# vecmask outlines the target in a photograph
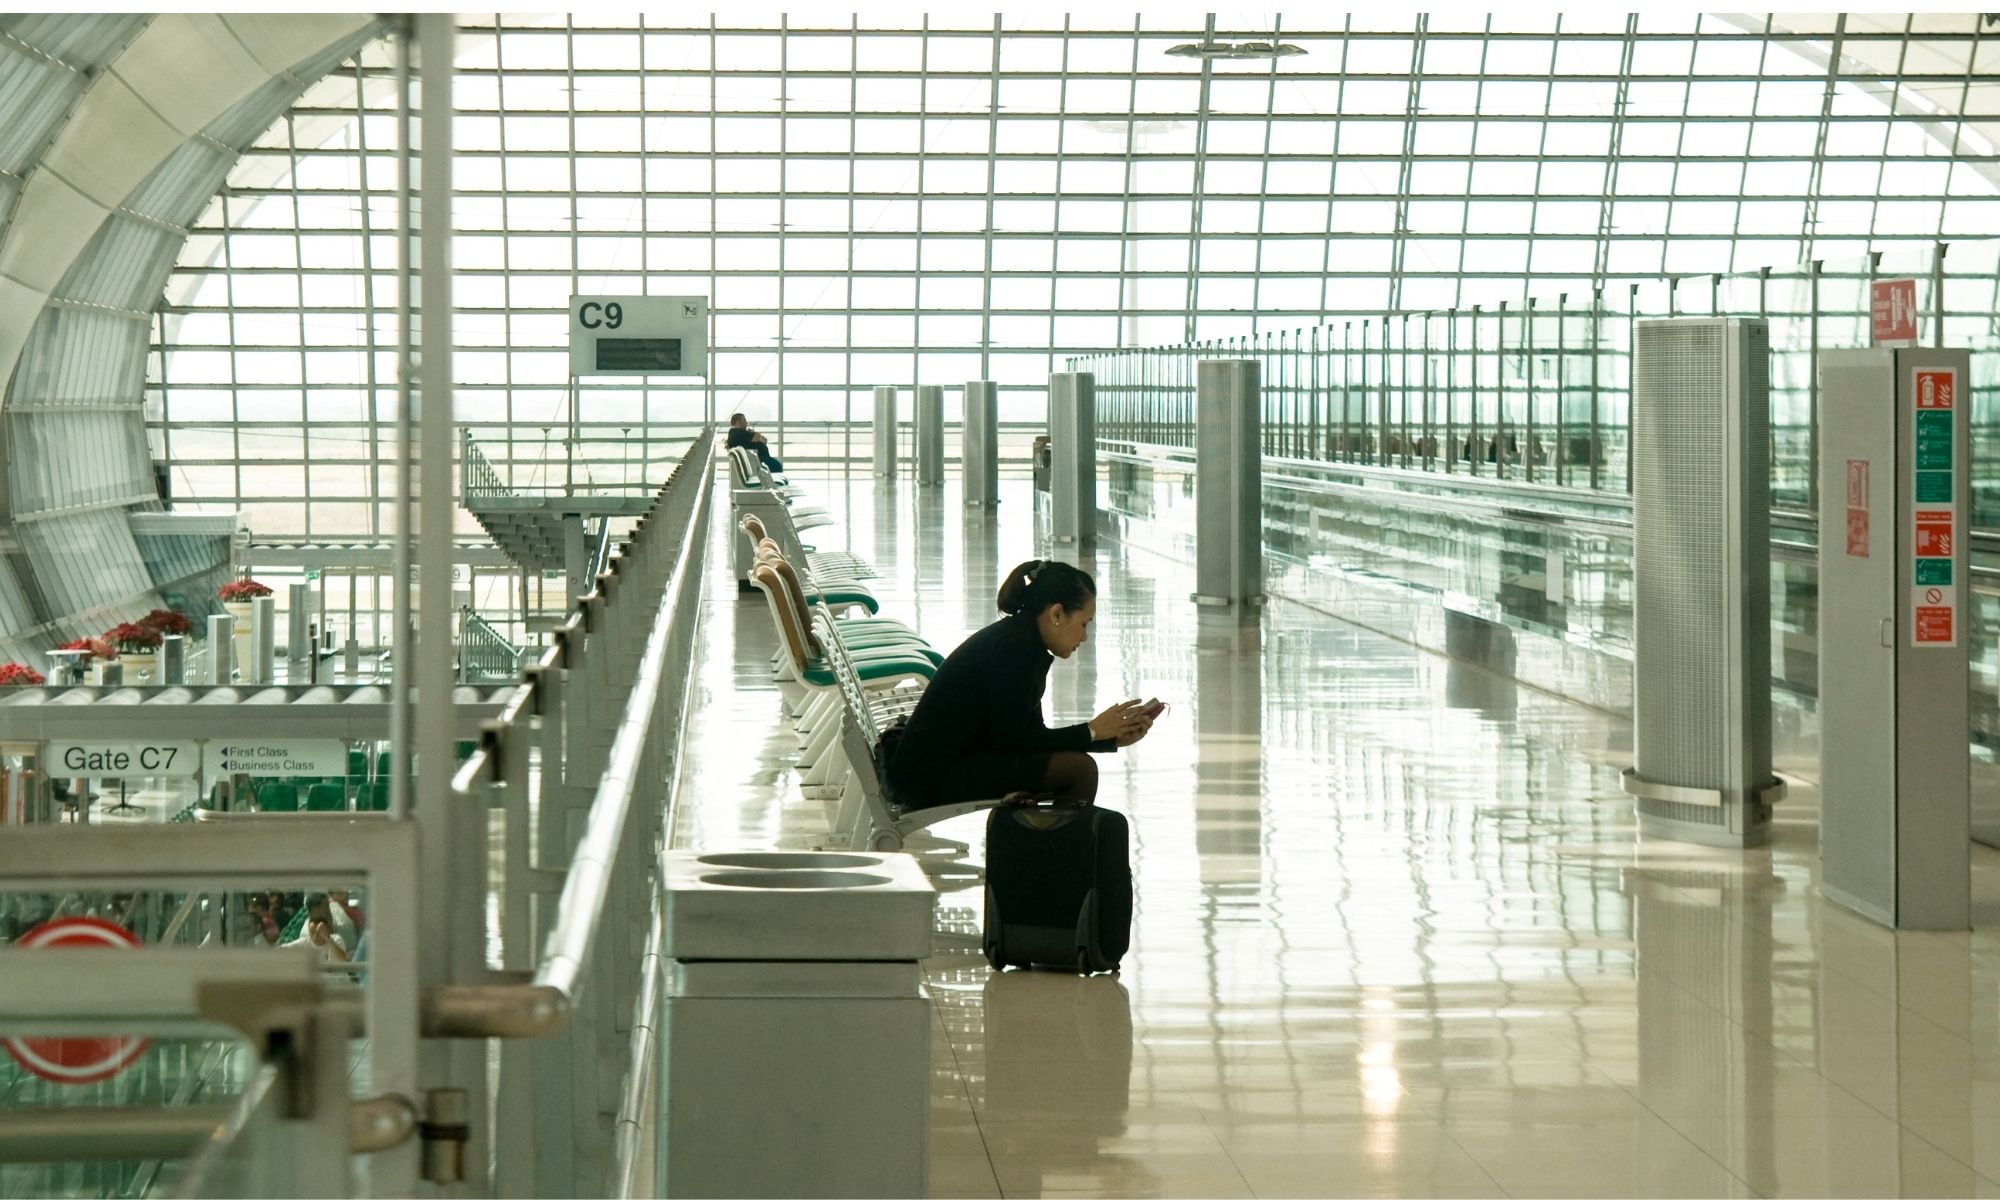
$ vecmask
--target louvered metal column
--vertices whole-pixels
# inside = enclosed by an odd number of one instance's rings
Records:
[[[1059,543],[1094,541],[1096,521],[1095,376],[1088,372],[1052,373],[1049,388],[1049,425],[1051,444],[1051,500],[1052,538]]]
[[[1196,603],[1252,609],[1264,602],[1261,494],[1261,396],[1258,363],[1251,359],[1203,361],[1198,365],[1196,407]]]
[[[880,385],[874,389],[873,456],[873,477],[880,480],[891,480],[895,479],[898,444],[897,416],[898,406],[897,388]]]
[[[1771,803],[1784,792],[1771,771],[1769,551],[1769,327],[1761,320],[1687,319],[1638,322],[1635,334],[1632,426],[1635,616],[1634,711],[1635,767],[1625,773],[1625,788],[1636,797],[1643,834],[1736,847],[1761,844],[1767,835]]]

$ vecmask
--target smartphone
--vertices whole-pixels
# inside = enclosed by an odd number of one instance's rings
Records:
[[[1157,698],[1153,698],[1146,702],[1145,706],[1142,710],[1142,714],[1149,719],[1155,719],[1165,711],[1167,707],[1166,703]]]

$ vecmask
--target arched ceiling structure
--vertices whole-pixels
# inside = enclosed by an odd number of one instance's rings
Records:
[[[241,152],[290,109],[307,87],[382,32],[371,16],[289,14],[0,15],[0,381],[0,659],[15,657],[153,605],[162,589],[217,569],[211,546],[158,531],[173,522],[142,518],[160,507],[142,415],[145,356],[162,289],[189,231]],[[2000,120],[1988,38],[2000,38],[2000,23],[1971,14],[1735,14],[1701,19],[1762,36],[1775,55],[1797,54],[1922,130],[1937,148],[2000,187]],[[994,24],[988,49],[970,24],[939,43],[968,52],[940,81],[993,79],[992,121],[1002,120],[1002,85],[1046,90],[1051,72],[1099,98],[1139,86],[1138,56],[1096,53],[1081,67],[1069,57],[1131,35],[1078,16],[1079,28],[1021,36]],[[737,88],[708,102],[710,119],[760,121],[763,89],[795,74],[812,86],[855,73],[801,68],[783,47],[833,44],[847,29],[835,30],[736,29],[723,43],[756,57],[777,45],[773,64],[710,61],[704,70],[670,58],[651,85]],[[1295,34],[1316,48],[1305,64],[1321,89],[1368,76],[1369,47],[1431,45],[1459,62],[1478,25],[1402,33],[1377,21],[1304,19]],[[1447,101],[1490,71],[1441,59],[1407,71]],[[1186,83],[1155,61],[1158,41],[1188,41],[1190,30],[1148,28],[1146,87]],[[926,72],[904,61],[870,65],[866,82],[897,90]],[[1481,119],[1485,113],[1429,112],[1410,89],[1408,123]],[[1351,94],[1314,111],[1286,111],[1292,129],[1348,111]],[[1127,137],[1125,160],[1147,125],[1097,105]],[[1260,112],[1297,100],[1271,80]],[[893,45],[917,31],[876,29],[869,44]],[[873,117],[902,122],[908,105],[893,97]],[[779,86],[770,102],[820,118]],[[1354,31],[1361,66],[1334,52]],[[1268,20],[1224,13],[1219,29]],[[1571,82],[1586,89],[1611,86],[1587,71]],[[1491,38],[1531,36],[1499,32],[1500,13],[1486,25]],[[1273,148],[1267,135],[1263,153],[1267,192]],[[574,22],[539,22],[576,38]],[[1028,65],[1016,70],[1008,56],[1025,47]],[[1617,40],[1608,25],[1583,40]],[[480,85],[503,72],[473,73]],[[700,158],[727,157],[712,144]]]
[[[0,658],[31,658],[35,650],[156,606],[163,589],[218,570],[217,539],[161,531],[134,533],[131,507],[159,508],[141,413],[145,353],[164,282],[192,222],[242,151],[314,81],[381,30],[367,15],[164,14],[156,16],[57,14],[0,16],[0,377],[8,381],[0,400]]]

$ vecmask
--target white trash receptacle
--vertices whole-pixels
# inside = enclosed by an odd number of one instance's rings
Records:
[[[660,1036],[657,1191],[662,1197],[839,1196],[926,1196],[932,1007],[922,982],[921,961],[930,954],[936,891],[909,854],[670,851],[662,857],[663,1005]]]

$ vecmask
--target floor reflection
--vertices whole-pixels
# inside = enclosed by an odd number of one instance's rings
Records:
[[[1116,699],[1157,695],[1174,706],[1147,741],[1105,761],[1101,800],[1131,816],[1138,897],[1133,950],[1118,978],[990,973],[977,953],[978,890],[943,897],[944,938],[926,973],[937,1005],[931,1175],[936,1195],[1964,1195],[2000,1193],[2000,854],[1974,848],[1976,933],[1893,935],[1819,899],[1811,715],[1778,713],[1779,763],[1800,774],[1770,847],[1742,854],[1641,839],[1616,773],[1631,761],[1627,723],[1280,601],[1249,625],[1189,604],[1190,568],[1112,539],[1060,553],[1097,573],[1100,615],[1089,645],[1050,673],[1051,717],[1079,721]],[[997,514],[962,514],[956,482],[924,495],[860,483],[801,481],[849,524],[817,533],[820,545],[871,554],[884,613],[908,619],[944,650],[990,619],[999,570],[1041,555],[1027,482],[1006,480]],[[827,825],[827,807],[799,796],[762,661],[774,645],[764,612],[720,586],[711,591],[697,721],[733,732],[692,746],[677,836],[686,845],[806,845]],[[939,833],[979,846],[978,817],[947,823]]]

